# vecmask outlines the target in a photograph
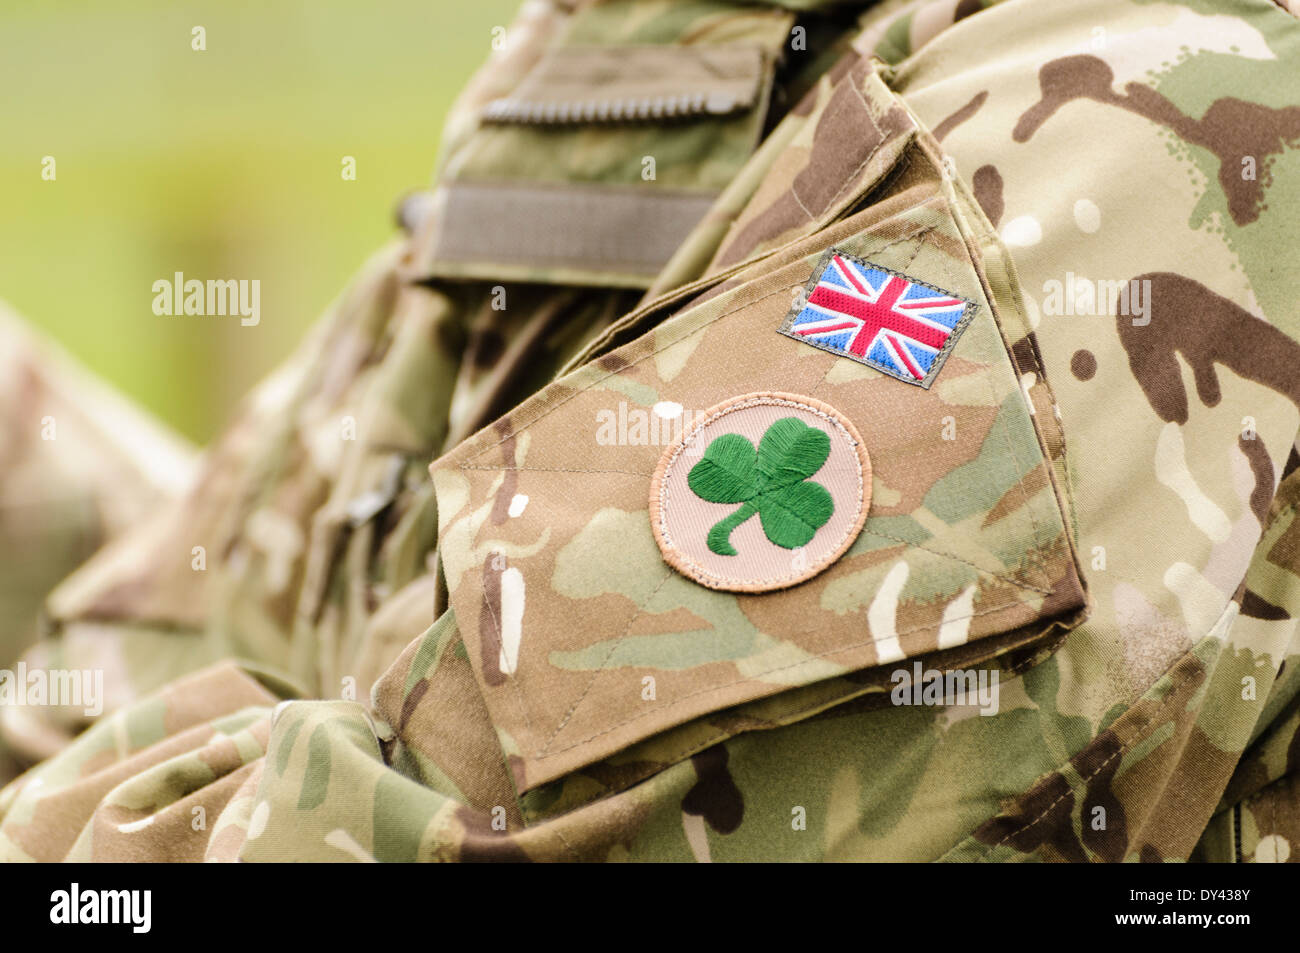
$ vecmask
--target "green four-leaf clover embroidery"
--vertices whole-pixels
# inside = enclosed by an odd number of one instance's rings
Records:
[[[710,443],[702,459],[688,473],[688,485],[696,495],[712,503],[741,504],[737,510],[714,525],[706,537],[709,550],[720,555],[737,555],[737,550],[730,544],[730,533],[757,513],[764,533],[772,543],[791,550],[807,544],[832,515],[835,503],[824,486],[807,480],[823,466],[831,450],[828,434],[792,416],[775,421],[765,432],[756,451],[749,439],[734,433],[721,435]]]

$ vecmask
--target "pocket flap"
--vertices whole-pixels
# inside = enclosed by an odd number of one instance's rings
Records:
[[[765,75],[762,50],[747,46],[680,46],[644,45],[621,47],[567,47],[546,56],[511,95],[490,101],[482,116],[488,122],[555,124],[640,121],[730,114],[756,105]]]
[[[1060,486],[996,312],[998,292],[986,281],[936,169],[923,177],[923,155],[909,175],[906,201],[880,202],[775,255],[637,339],[556,382],[432,466],[440,516],[440,558],[470,658],[522,792],[694,719],[819,683],[834,683],[837,698],[879,690],[891,671],[923,658],[930,664],[976,665],[1018,650],[1041,651],[1080,618],[1087,605]],[[759,390],[805,396],[811,426],[819,406],[829,407],[864,444],[870,470],[840,454],[843,472],[870,473],[869,512],[848,547],[808,545],[829,561],[775,589],[717,588],[666,561],[652,526],[651,485],[694,416]],[[918,280],[903,304],[924,303],[940,290],[968,304],[956,309],[942,358],[913,357],[936,373],[907,383],[876,357],[875,366],[785,333],[809,289],[836,255]],[[761,470],[786,487],[788,471],[831,486],[833,454],[800,450],[803,429]],[[747,494],[742,472],[735,486],[689,487],[718,511],[693,524],[701,538]],[[728,537],[741,550],[794,534],[776,512],[771,529],[756,517]],[[804,520],[838,536],[845,526],[815,514]]]
[[[713,0],[690,5],[668,17],[648,16],[640,4],[621,1],[578,8],[563,34],[510,89],[483,104],[476,128],[446,160],[435,193],[437,212],[425,264],[428,277],[591,286],[646,288],[752,154],[762,134],[778,61],[794,17],[785,10],[748,8]]]

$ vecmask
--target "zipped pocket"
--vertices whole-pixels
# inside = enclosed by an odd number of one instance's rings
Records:
[[[777,62],[794,18],[785,10],[752,10],[714,1],[690,5],[673,18],[646,17],[635,0],[619,0],[580,8],[563,33],[507,93],[490,98],[480,109],[478,127],[448,158],[435,193],[436,227],[427,251],[426,272],[431,277],[635,288],[646,288],[757,147],[763,129]]]

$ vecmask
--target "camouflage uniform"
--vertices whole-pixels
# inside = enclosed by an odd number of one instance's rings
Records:
[[[0,558],[0,669],[8,669],[39,639],[41,603],[50,590],[109,539],[144,521],[160,502],[173,500],[192,476],[192,451],[185,443],[95,379],[50,342],[39,337],[0,302],[0,406],[5,418],[0,430]],[[50,730],[18,709],[6,709],[2,716],[25,725],[15,736],[22,742],[16,750],[0,739],[0,784],[17,776],[21,765],[30,765],[58,751],[72,736]],[[41,665],[42,648],[30,660]]]
[[[111,658],[122,707],[0,794],[0,856],[39,859],[447,860],[524,859],[1288,860],[1300,856],[1300,641],[1300,474],[1300,280],[1290,266],[1300,197],[1300,26],[1285,5],[1259,0],[727,4],[711,0],[531,1],[450,122],[435,191],[406,205],[411,234],[375,259],[284,373],[258,392],[167,521],[93,562],[51,600],[57,652]],[[812,576],[751,590],[714,586],[675,567],[650,487],[666,481],[679,436],[657,423],[756,394],[792,394],[850,423],[871,463],[860,497],[831,493],[835,507],[871,503],[849,546]],[[969,304],[923,387],[786,334],[835,255],[917,280]],[[897,704],[895,672],[931,669],[1000,678],[996,714],[967,705]],[[743,549],[769,531],[765,516],[734,532]]]

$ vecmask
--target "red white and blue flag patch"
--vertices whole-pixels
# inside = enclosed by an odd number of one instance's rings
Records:
[[[797,304],[778,330],[784,335],[875,368],[896,378],[928,388],[975,310],[973,302],[901,274],[833,249],[815,272],[802,305]]]

